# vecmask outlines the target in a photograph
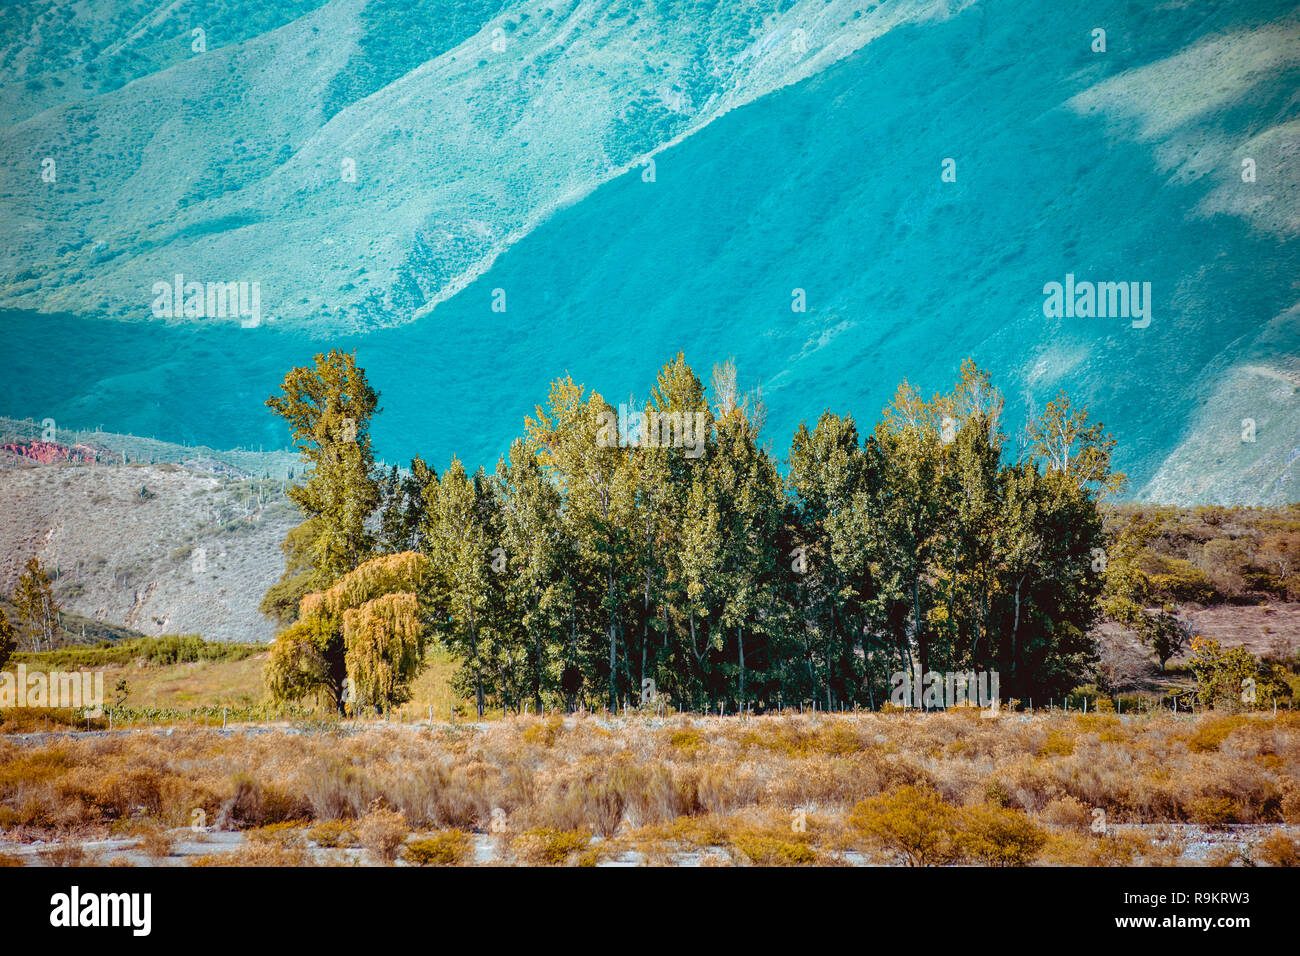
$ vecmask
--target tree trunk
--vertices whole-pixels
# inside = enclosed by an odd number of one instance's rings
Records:
[[[924,630],[922,624],[919,597],[919,573],[913,580],[913,610],[915,626],[915,633],[922,680],[929,671],[929,654],[928,641],[924,635]],[[922,709],[926,708],[923,696],[922,701]]]
[[[743,629],[738,624],[737,631],[739,666],[739,691],[741,707],[743,708],[746,697],[745,684],[745,662],[743,636]]]
[[[533,691],[534,705],[540,714],[542,706],[541,687],[543,666],[542,655],[542,636],[540,629],[536,632],[535,643],[535,665],[533,685]]]
[[[485,707],[485,701],[483,685],[482,667],[477,648],[476,620],[471,612],[469,619],[470,652],[474,662],[477,713],[479,720],[483,719]]]
[[[1020,690],[1016,685],[1018,650],[1017,642],[1018,638],[1018,625],[1020,613],[1020,595],[1025,576],[1023,573],[1017,581],[1014,594],[1014,615],[1011,636],[1010,679],[1009,683],[1017,694]]]
[[[617,710],[616,673],[616,637],[613,595],[613,568],[612,563],[607,570],[607,584],[609,651],[609,698],[611,710]]]
[[[630,695],[632,687],[631,660],[631,651],[630,644],[626,637],[626,632],[623,635],[623,649],[624,669],[626,685],[626,694]]]
[[[650,597],[651,585],[651,572],[647,565],[644,596],[643,615],[643,633],[641,646],[639,680],[636,686],[638,693],[638,700],[640,694],[644,692],[646,675],[647,655],[647,650],[649,643]]]
[[[692,609],[689,616],[690,624],[691,650],[696,660],[701,682],[701,685],[707,697],[707,683],[704,662],[704,654],[698,648],[694,614]]]

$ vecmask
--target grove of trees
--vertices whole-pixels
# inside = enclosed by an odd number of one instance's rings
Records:
[[[457,689],[484,710],[634,704],[653,692],[679,708],[728,712],[805,704],[826,708],[881,707],[896,671],[998,671],[1004,698],[1057,697],[1079,684],[1096,658],[1089,632],[1099,611],[1105,566],[1100,501],[1123,482],[1111,469],[1112,439],[1063,395],[1009,437],[1003,431],[1003,399],[984,372],[967,360],[951,392],[925,399],[905,382],[872,429],[831,411],[797,428],[782,467],[764,442],[762,394],[742,392],[733,363],[714,368],[708,389],[680,354],[661,369],[640,415],[609,441],[612,405],[567,377],[557,380],[495,469],[470,472],[454,455],[441,473],[417,456],[406,470],[378,471],[368,433],[379,399],[352,356],[335,350],[291,371],[268,405],[288,422],[308,468],[293,495],[306,519],[284,542],[289,567],[262,605],[287,625],[273,649],[267,684],[279,699],[317,695],[339,707],[349,698],[381,708],[404,699],[428,643],[446,648],[457,661]],[[704,454],[673,438],[675,424],[700,412],[706,421]]]

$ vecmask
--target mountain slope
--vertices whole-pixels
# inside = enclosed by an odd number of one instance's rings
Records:
[[[904,377],[927,391],[946,387],[967,354],[989,369],[1008,396],[1008,432],[1065,388],[1115,432],[1131,495],[1183,503],[1292,501],[1300,456],[1300,290],[1296,286],[1300,225],[1300,18],[1290,2],[1150,6],[1112,0],[1078,11],[1054,2],[788,4],[776,15],[755,4],[490,3],[459,5],[434,26],[407,4],[340,1],[297,9],[294,17],[92,96],[83,89],[23,114],[0,137],[0,211],[16,240],[0,256],[0,302],[29,311],[0,315],[0,332],[19,356],[58,350],[59,363],[0,381],[0,411],[226,447],[287,441],[261,404],[285,371],[327,344],[356,349],[386,407],[373,432],[384,456],[491,465],[554,377],[567,371],[616,402],[646,390],[658,365],[682,348],[698,371],[733,355],[747,379],[764,382],[773,450],[783,455],[794,424],[831,406],[869,424]],[[151,284],[179,272],[190,278],[260,280],[268,326],[249,330],[234,320],[111,323],[106,317],[147,317]],[[1066,281],[1151,283],[1150,320],[1044,315],[1044,287]],[[57,188],[40,183],[36,158],[64,149]],[[185,42],[180,15],[158,14],[159,29]],[[33,29],[9,33],[7,63],[29,42]],[[356,161],[356,183],[339,178],[342,159]]]
[[[620,2],[474,2],[443,12],[440,5],[333,0],[263,33],[247,36],[209,27],[203,52],[193,53],[189,25],[206,22],[199,11],[154,17],[123,41],[91,54],[84,67],[119,65],[137,47],[150,50],[159,69],[92,96],[69,75],[66,98],[12,124],[0,140],[0,164],[13,171],[0,192],[0,214],[13,227],[15,240],[0,257],[2,306],[149,318],[153,284],[180,273],[198,281],[259,281],[264,311],[279,320],[370,326],[418,317],[484,270],[500,251],[562,205],[578,200],[617,170],[738,105],[817,70],[901,22],[947,9],[933,0],[908,0],[859,12],[850,0],[799,0],[776,15],[763,3],[670,3],[643,9]],[[41,67],[60,58],[16,55],[41,30],[11,34],[10,53],[22,67],[0,102],[21,103],[13,89],[51,81]],[[56,182],[41,181],[39,161],[55,160]]]

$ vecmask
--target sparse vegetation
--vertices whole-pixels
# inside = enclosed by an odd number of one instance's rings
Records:
[[[117,642],[104,642],[92,647],[72,647],[40,652],[14,654],[14,661],[27,664],[28,669],[63,670],[101,667],[139,662],[150,666],[159,667],[180,663],[234,661],[243,659],[268,650],[265,645],[205,641],[197,635],[164,635],[159,637],[145,637]]]
[[[498,860],[544,865],[588,865],[632,853],[645,862],[701,861],[776,866],[864,861],[914,865],[1117,865],[1198,861],[1187,847],[1220,832],[1261,861],[1287,858],[1280,838],[1261,843],[1275,831],[1296,838],[1300,799],[1294,768],[1300,760],[1300,719],[1292,714],[1179,717],[1159,712],[1136,717],[1053,714],[986,720],[955,714],[785,715],[751,719],[671,718],[662,728],[638,718],[612,723],[592,717],[505,719],[474,729],[366,725],[309,733],[265,732],[228,737],[199,729],[118,737],[76,736],[41,743],[0,740],[0,823],[12,840],[51,839],[72,845],[123,834],[148,853],[151,834],[188,828],[198,807],[217,829],[244,832],[238,853],[208,853],[202,864],[293,865],[358,845],[378,864],[461,865],[470,862],[476,833]],[[1068,740],[1071,746],[1043,747],[1048,738]],[[693,747],[677,746],[688,731]]]
[[[376,861],[390,865],[398,856],[410,829],[402,813],[382,807],[376,806],[357,822],[356,832],[358,840],[371,854]]]
[[[411,841],[404,850],[404,857],[409,863],[419,866],[454,866],[463,863],[467,858],[471,848],[469,835],[461,830],[450,829]]]

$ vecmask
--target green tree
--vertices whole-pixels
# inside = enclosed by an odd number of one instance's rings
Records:
[[[540,454],[543,465],[554,478],[565,503],[563,513],[568,533],[582,559],[596,569],[603,582],[600,611],[607,640],[607,667],[593,676],[604,683],[610,709],[617,708],[620,685],[617,662],[621,599],[617,584],[623,579],[630,554],[629,538],[633,529],[633,484],[629,481],[616,411],[596,392],[584,400],[584,389],[567,378],[552,384],[547,408],[536,407],[536,417],[526,420],[530,446]]]
[[[900,621],[895,614],[889,617],[906,631],[896,636],[906,655],[908,668],[919,667],[923,674],[931,670],[932,633],[929,614],[935,595],[935,580],[928,573],[943,548],[941,532],[947,521],[947,505],[942,494],[942,423],[936,405],[924,402],[915,390],[905,383],[898,390],[874,436],[881,464],[879,492],[876,498],[875,543],[885,573],[883,583],[896,599],[906,601],[911,617]]]
[[[54,596],[52,585],[48,572],[36,556],[28,559],[18,580],[13,600],[18,612],[28,628],[33,649],[39,652],[43,645],[46,650],[53,649],[53,640],[60,607]]]
[[[795,599],[805,610],[800,616],[800,655],[807,664],[810,696],[816,697],[824,675],[826,698],[852,699],[858,679],[852,661],[860,652],[866,680],[866,604],[874,595],[869,535],[872,483],[853,418],[824,412],[811,432],[803,422],[796,430],[789,458],[789,487],[794,499],[792,520],[797,530],[790,549],[784,553],[793,576]],[[868,683],[868,699],[873,693]]]
[[[290,529],[280,547],[286,562],[285,569],[281,576],[265,593],[259,605],[259,612],[283,625],[289,624],[296,620],[301,599],[313,589],[313,581],[316,577],[312,563],[312,548],[317,536],[314,520],[309,519]]]
[[[1293,694],[1281,668],[1264,664],[1242,647],[1226,649],[1217,640],[1196,636],[1190,642],[1192,670],[1197,682],[1196,697],[1201,705],[1234,709],[1246,708],[1251,709],[1273,705],[1280,699],[1289,699]]]
[[[430,564],[435,621],[444,644],[460,659],[474,695],[478,717],[484,716],[487,690],[486,682],[490,658],[483,631],[492,586],[491,549],[497,545],[489,527],[486,498],[489,493],[481,474],[470,477],[459,460],[453,457],[448,468],[426,491],[426,509],[421,528],[422,549]]]
[[[418,456],[412,460],[409,473],[402,474],[395,464],[379,479],[380,517],[376,545],[383,553],[397,553],[418,548],[419,527],[424,508],[423,492],[431,477],[436,480],[436,476]]]
[[[566,638],[565,629],[572,592],[566,579],[565,566],[574,557],[560,518],[561,499],[557,490],[542,468],[537,455],[529,451],[523,439],[516,439],[511,447],[509,461],[498,466],[499,497],[502,512],[501,551],[492,557],[493,572],[504,576],[508,607],[512,609],[517,620],[518,638],[526,652],[524,681],[535,708],[541,710],[544,692],[559,689],[564,663]]]
[[[1144,614],[1138,633],[1141,640],[1156,656],[1163,674],[1167,660],[1179,654],[1190,638],[1188,626],[1178,619],[1171,604],[1153,614]]]
[[[720,578],[723,599],[717,609],[716,627],[725,648],[726,673],[735,677],[723,691],[744,709],[755,696],[766,696],[772,664],[771,639],[780,635],[770,612],[779,593],[778,544],[785,505],[783,484],[772,459],[758,444],[763,415],[758,397],[747,402],[734,399],[734,366],[728,364],[714,370],[713,385],[716,438],[705,471],[718,511],[722,561]]]
[[[1045,463],[1047,470],[1065,475],[1080,487],[1090,489],[1101,499],[1120,491],[1126,480],[1124,475],[1111,470],[1111,457],[1116,440],[1106,432],[1103,423],[1090,421],[1085,408],[1075,406],[1063,390],[1056,399],[1048,404],[1041,416],[1031,421],[1027,432],[1032,455]]]
[[[302,483],[290,487],[288,494],[304,515],[306,526],[286,548],[290,565],[281,581],[283,592],[291,591],[287,580],[306,571],[310,588],[326,588],[370,556],[375,542],[366,522],[380,502],[380,485],[372,473],[374,466],[369,427],[373,416],[378,413],[378,393],[372,389],[353,355],[336,350],[315,356],[312,366],[294,368],[285,376],[280,393],[265,403],[289,425],[294,443],[306,465]],[[273,606],[283,606],[284,592]]]
[[[0,609],[0,670],[4,667],[17,647],[17,638],[16,629]]]

